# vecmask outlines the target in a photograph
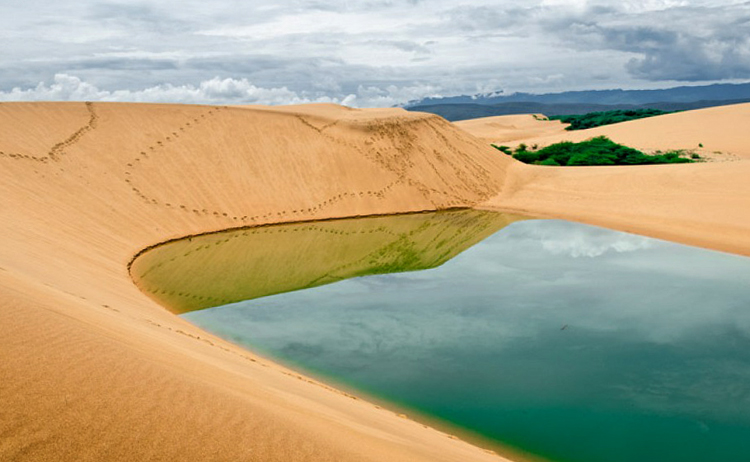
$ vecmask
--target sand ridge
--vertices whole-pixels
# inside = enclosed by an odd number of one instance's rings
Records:
[[[0,400],[0,460],[447,460],[501,460],[490,453],[298,375],[206,333],[168,312],[135,288],[126,266],[142,248],[181,236],[260,224],[465,207],[489,198],[500,190],[507,165],[489,148],[437,117],[396,110],[358,111],[335,107],[264,108],[100,103],[4,103],[0,105],[0,243]]]
[[[518,144],[523,141],[538,137],[559,135],[565,133],[565,129],[568,125],[556,120],[548,120],[543,114],[522,114],[517,115],[493,116],[454,122],[455,125],[489,144]]]

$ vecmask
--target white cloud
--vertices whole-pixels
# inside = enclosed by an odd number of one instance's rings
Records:
[[[67,74],[56,74],[50,83],[41,82],[33,87],[23,88],[17,87],[5,92],[0,91],[0,101],[106,101],[129,102],[163,102],[205,104],[252,104],[269,105],[315,103],[335,103],[353,107],[383,107],[392,106],[404,101],[430,96],[439,95],[440,87],[430,86],[411,86],[401,87],[394,85],[389,85],[384,88],[360,86],[355,93],[340,93],[330,96],[322,92],[296,92],[284,87],[265,88],[254,85],[246,79],[221,78],[217,77],[203,81],[196,85],[187,84],[183,85],[163,84],[136,90],[117,90],[111,91],[100,88],[75,76]]]
[[[581,89],[666,87],[678,81],[711,81],[750,78],[749,42],[750,6],[740,0],[628,0],[617,3],[605,0],[533,0],[519,4],[510,0],[424,1],[373,0],[368,2],[303,0],[237,2],[192,0],[59,2],[48,0],[9,0],[0,4],[0,90],[3,98],[144,100],[198,102],[221,101],[266,102],[345,101],[359,105],[390,105],[437,93],[445,95],[503,90],[541,92]]]
[[[106,92],[101,91],[93,85],[84,82],[76,77],[63,74],[56,74],[52,84],[48,85],[42,82],[33,88],[22,89],[17,87],[8,92],[0,92],[0,100],[5,101],[30,101],[50,100],[55,101],[78,100],[101,100],[106,96]]]
[[[26,89],[15,88],[7,92],[0,92],[0,100],[5,101],[43,100],[50,101],[120,101],[145,102],[216,103],[288,104],[319,102],[331,102],[330,98],[323,97],[316,99],[306,98],[284,87],[276,88],[259,88],[245,79],[215,78],[201,82],[197,85],[175,85],[167,84],[150,87],[140,90],[120,90],[110,91],[101,89],[74,76],[66,74],[56,74],[51,84],[41,82],[35,87]]]
[[[398,87],[394,85],[390,85],[384,88],[359,86],[355,95],[349,96],[351,102],[355,105],[361,107],[385,107],[397,105],[405,102],[430,96],[440,96],[441,87],[427,85],[423,85],[403,87]]]

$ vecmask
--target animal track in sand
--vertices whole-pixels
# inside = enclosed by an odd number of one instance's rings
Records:
[[[30,160],[45,163],[49,161],[57,161],[62,155],[66,154],[65,149],[70,147],[79,142],[84,135],[97,127],[100,118],[94,109],[94,103],[90,102],[85,102],[85,106],[89,114],[89,119],[87,123],[64,140],[53,145],[45,155],[36,156],[25,154],[11,153],[5,152],[0,150],[0,157],[5,157],[9,158]]]
[[[153,197],[150,197],[145,194],[134,184],[133,177],[134,169],[141,164],[141,160],[148,160],[150,155],[156,155],[163,149],[170,144],[176,141],[180,136],[177,131],[182,132],[184,137],[193,129],[199,126],[205,119],[207,115],[211,116],[223,109],[227,109],[227,106],[214,106],[205,113],[198,117],[194,117],[179,126],[168,135],[156,140],[144,150],[141,150],[126,166],[124,181],[135,194],[147,203],[192,213],[229,217],[225,212],[209,210],[205,208],[190,208],[183,204],[173,204],[170,202],[163,202]],[[231,218],[235,221],[240,219],[236,217]]]
[[[323,209],[343,201],[367,197],[384,199],[387,193],[399,184],[404,183],[403,175],[379,189],[375,190],[348,191],[333,195],[313,205],[293,210],[272,213],[253,215],[247,215],[231,214],[225,211],[206,208],[201,205],[195,206],[163,201],[149,195],[136,185],[134,178],[136,173],[135,169],[140,167],[142,160],[149,159],[151,155],[156,155],[180,138],[179,131],[184,136],[189,136],[190,131],[205,121],[207,116],[211,116],[228,107],[214,107],[198,117],[194,117],[172,131],[170,136],[164,136],[142,150],[127,164],[124,173],[124,179],[131,191],[147,203],[194,214],[212,215],[219,218],[223,217],[242,225],[265,222],[272,218],[298,219],[305,217],[314,217]],[[302,117],[297,115],[298,120],[308,127],[321,134],[327,129],[337,124],[338,120],[330,123],[321,128],[316,127]],[[332,141],[364,153],[359,146],[325,135]],[[429,191],[425,190],[421,193],[427,195]],[[451,202],[449,206],[455,205]]]
[[[313,219],[326,209],[347,201],[369,199],[385,199],[390,192],[400,184],[414,189],[436,209],[464,206],[469,202],[486,199],[494,194],[496,187],[490,173],[469,156],[450,144],[429,119],[409,123],[425,124],[451,153],[453,157],[461,160],[466,166],[459,167],[444,155],[434,149],[430,152],[420,147],[415,135],[398,120],[379,120],[368,122],[363,128],[372,134],[364,142],[364,146],[326,133],[342,121],[336,120],[319,127],[300,114],[293,115],[301,124],[331,142],[345,147],[356,152],[396,178],[378,189],[344,191],[321,200],[314,204],[293,209],[253,215],[243,215],[198,204],[183,203],[180,199],[170,200],[159,199],[149,194],[137,180],[138,169],[145,168],[143,162],[161,153],[183,138],[190,137],[194,129],[229,107],[212,107],[198,116],[192,115],[183,123],[138,152],[132,160],[125,165],[124,180],[132,192],[148,204],[186,213],[209,216],[227,220],[237,228],[273,222],[298,221]],[[417,179],[409,177],[409,171],[416,168],[415,158],[421,160],[445,188],[441,189],[430,187]],[[454,179],[448,180],[436,163],[441,163],[448,167],[447,171],[460,181],[457,186]],[[377,143],[384,141],[386,146],[377,149]]]
[[[486,200],[494,194],[498,187],[490,172],[467,154],[456,148],[434,125],[434,121],[427,119],[409,122],[422,124],[428,128],[447,150],[451,152],[454,158],[460,159],[467,165],[462,169],[438,151],[433,150],[431,155],[424,149],[420,147],[415,135],[404,127],[400,121],[384,120],[370,121],[363,126],[366,131],[371,132],[371,136],[364,141],[365,149],[324,132],[337,123],[328,124],[322,127],[317,127],[300,114],[295,115],[303,124],[331,141],[354,149],[384,170],[393,174],[402,182],[406,181],[411,186],[415,188],[436,207],[443,206],[458,206],[467,202]],[[414,178],[406,179],[409,170],[414,168],[415,151],[420,154],[422,159],[448,189],[444,190],[433,188]],[[447,181],[435,165],[435,160],[446,165],[461,184],[457,187],[452,186],[452,182]],[[377,149],[377,141],[390,140],[389,147]],[[435,202],[441,198],[443,203]]]

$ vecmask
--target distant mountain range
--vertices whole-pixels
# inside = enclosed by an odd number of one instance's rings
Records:
[[[735,100],[699,101],[688,103],[658,102],[638,105],[618,104],[608,105],[580,103],[547,104],[532,102],[519,102],[503,103],[492,105],[470,104],[442,104],[407,107],[409,111],[426,112],[436,114],[450,121],[455,121],[501,115],[524,114],[543,114],[547,116],[581,114],[604,111],[632,109],[657,109],[665,111],[679,111],[750,102],[750,98]]]
[[[691,87],[685,86],[659,90],[606,90],[578,91],[544,94],[517,93],[503,96],[496,93],[489,95],[461,96],[438,98],[427,98],[409,103],[404,107],[411,111],[427,112],[437,114],[451,121],[455,121],[488,116],[533,113],[540,113],[550,116],[555,115],[574,114],[621,109],[634,109],[649,108],[669,111],[686,110],[740,103],[750,102],[750,83],[744,84],[719,84]]]

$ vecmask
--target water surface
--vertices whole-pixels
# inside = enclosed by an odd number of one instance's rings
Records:
[[[131,273],[137,285],[146,293],[174,312],[182,313],[275,294],[319,286],[357,276],[419,270],[436,267],[510,223],[523,218],[519,216],[472,210],[424,213],[298,223],[232,230],[173,241],[145,252],[133,262]]]
[[[483,434],[492,439],[552,460],[565,462],[700,461],[747,462],[750,455],[750,259],[718,253],[562,221],[544,220],[519,221],[482,213],[464,215],[422,215],[395,231],[396,240],[359,240],[351,247],[369,258],[346,258],[360,263],[356,270],[332,271],[324,257],[319,264],[328,282],[362,274],[376,274],[321,286],[307,282],[320,255],[341,255],[341,240],[305,239],[316,251],[305,250],[297,257],[308,266],[292,288],[310,288],[186,314],[189,320],[224,337],[307,370]],[[268,274],[252,276],[252,271],[244,273],[246,285],[264,287],[262,294],[281,292],[267,289]],[[436,242],[452,243],[450,252],[434,252]],[[390,255],[384,261],[402,263],[373,265],[373,255]],[[345,225],[359,229],[379,229],[361,221]],[[502,230],[467,250],[459,252],[498,229]],[[394,275],[381,272],[433,268]],[[372,235],[394,236],[382,229]],[[273,242],[262,243],[272,254]]]

